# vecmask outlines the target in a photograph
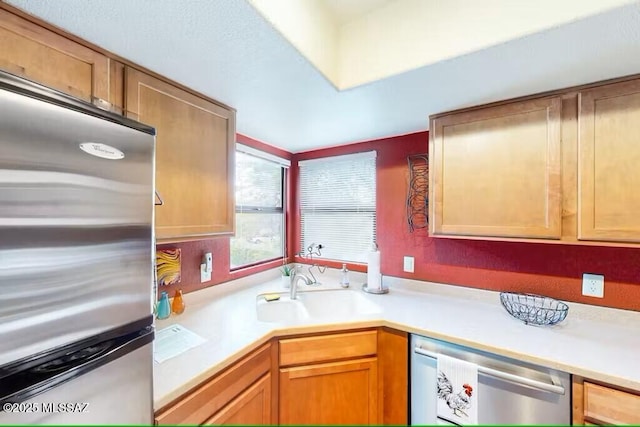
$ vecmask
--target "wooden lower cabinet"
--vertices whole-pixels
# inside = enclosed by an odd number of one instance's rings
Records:
[[[640,424],[640,393],[620,389],[595,383],[574,375],[573,384],[573,425],[613,425]]]
[[[280,424],[355,424],[359,425],[374,424],[408,424],[408,337],[406,333],[383,328],[366,330],[310,335],[279,340],[279,366],[278,419]]]
[[[408,411],[409,403],[408,391],[409,387],[409,338],[408,333],[388,328],[380,328],[378,332],[378,379],[382,383],[381,394],[378,399],[383,411],[382,420],[384,425],[407,425],[409,421]]]
[[[280,424],[340,424],[345,425],[380,424],[379,411],[379,403],[377,358],[368,358],[280,369],[280,383],[279,412]]]
[[[204,422],[203,425],[267,425],[271,423],[271,376],[269,372],[229,403],[212,417]]]
[[[332,425],[404,425],[408,423],[408,333],[385,328],[373,328],[366,330],[314,334],[276,339],[260,347],[220,373],[215,375],[156,412],[156,425],[264,425],[268,424],[297,425]]]
[[[262,346],[230,367],[206,381],[156,413],[156,424],[165,425],[192,424],[190,425],[217,424],[271,424],[271,343]]]

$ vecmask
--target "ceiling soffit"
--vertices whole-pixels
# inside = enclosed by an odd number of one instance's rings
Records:
[[[249,0],[250,4],[297,49],[339,90],[348,89],[479,50],[564,24],[633,2],[629,0],[445,0]]]

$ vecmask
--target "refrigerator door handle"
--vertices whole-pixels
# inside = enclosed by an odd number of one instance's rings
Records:
[[[82,349],[67,355],[4,378],[0,382],[0,390],[7,391],[0,396],[0,405],[7,403],[19,403],[45,392],[66,382],[96,369],[137,349],[153,341],[154,335],[153,327],[149,326],[142,331],[135,332],[109,341],[91,347],[98,347],[102,344],[106,346],[99,355],[83,361],[79,358],[74,360],[74,356],[86,350]],[[73,367],[74,362],[79,363]]]

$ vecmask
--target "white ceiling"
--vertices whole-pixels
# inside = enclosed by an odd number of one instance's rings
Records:
[[[632,3],[637,0],[397,0],[382,2],[367,0],[354,3],[330,0],[249,0],[250,4],[331,82],[340,90],[350,89],[422,67],[465,55],[553,28]],[[329,11],[332,7],[347,21],[341,22]]]
[[[60,1],[24,0],[6,0],[11,3],[111,51],[236,108],[238,132],[293,152],[413,132],[427,129],[429,114],[468,106],[640,72],[640,1],[564,25],[347,90],[339,91],[244,0],[68,0]]]
[[[323,0],[326,6],[339,24],[343,24],[353,20],[375,9],[377,9],[391,2],[393,0]]]

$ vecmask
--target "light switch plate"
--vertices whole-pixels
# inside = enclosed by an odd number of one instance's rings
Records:
[[[404,264],[403,268],[404,272],[414,273],[414,257],[408,256],[404,256]]]
[[[604,298],[604,275],[584,273],[583,275],[582,288],[582,295],[600,298]]]
[[[203,256],[202,262],[200,266],[201,278],[201,283],[207,282],[211,280],[212,266],[212,253],[205,253]]]
[[[211,270],[207,271],[206,265],[205,264],[201,264],[200,266],[201,278],[201,283],[207,282],[211,280]]]

